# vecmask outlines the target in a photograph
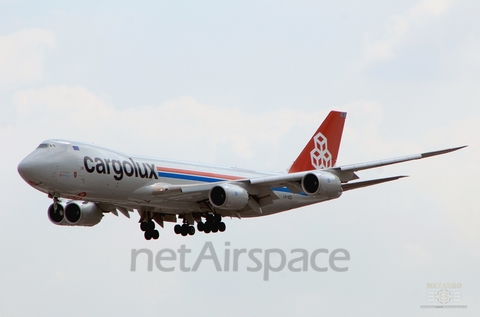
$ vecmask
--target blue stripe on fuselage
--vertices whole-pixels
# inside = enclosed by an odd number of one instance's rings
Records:
[[[194,181],[205,182],[209,183],[225,181],[225,179],[214,178],[201,176],[192,175],[163,172],[158,172],[158,176],[161,177],[178,179]]]

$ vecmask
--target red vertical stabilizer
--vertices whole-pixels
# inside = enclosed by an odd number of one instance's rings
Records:
[[[321,169],[335,166],[337,159],[339,149],[347,112],[331,111],[312,137],[295,161],[289,170],[289,173],[293,173],[310,170]]]

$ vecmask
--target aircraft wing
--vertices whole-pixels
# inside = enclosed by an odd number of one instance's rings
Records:
[[[285,187],[293,193],[299,193],[303,192],[301,183],[304,176],[309,173],[317,171],[315,170],[301,172],[278,174],[247,179],[233,180],[228,180],[203,184],[181,185],[173,185],[165,183],[158,183],[143,187],[134,192],[130,200],[132,204],[140,204],[146,202],[162,205],[167,202],[172,203],[173,210],[192,211],[198,210],[197,203],[208,201],[210,190],[217,185],[226,183],[242,187],[251,195],[257,199],[248,201],[251,209],[262,211],[253,201],[260,201],[262,205],[268,205],[278,198],[273,191],[277,188],[283,188]],[[407,176],[398,176],[362,181],[348,182],[359,178],[354,172],[356,171],[390,165],[408,161],[420,159],[443,154],[458,150],[466,146],[459,147],[429,152],[364,163],[322,169],[323,172],[329,172],[339,177],[342,183],[342,190],[346,191],[374,185],[399,179]]]
[[[322,169],[322,171],[330,172],[338,176],[343,183],[353,180],[358,179],[358,177],[354,172],[356,171],[380,167],[404,162],[408,161],[421,159],[456,151],[467,146],[458,147],[435,151],[428,152],[417,154],[404,156],[381,160],[364,163],[347,165]],[[275,186],[285,186],[290,189],[291,185],[297,186],[305,174],[316,171],[314,170],[301,172],[292,173],[256,178],[243,181],[252,185]],[[371,183],[362,182],[364,186],[346,186],[347,190],[355,188],[369,186],[375,184],[373,181],[377,181],[377,183],[393,180],[389,178],[383,181],[377,180],[367,181]],[[405,176],[395,177],[397,179]]]
[[[326,169],[326,170],[345,171],[356,171],[374,168],[389,165],[400,163],[413,160],[421,159],[438,155],[444,154],[458,150],[467,147],[465,146],[461,146],[459,147],[452,148],[436,151],[428,152],[412,155],[397,157],[389,159],[382,160],[369,162],[365,163],[348,165]]]
[[[206,196],[210,189],[219,184],[227,182],[233,184],[243,185],[249,192],[254,193],[262,188],[269,187],[287,187],[293,192],[301,192],[301,188],[300,183],[303,177],[308,173],[314,172],[315,170],[306,171],[291,173],[278,174],[249,179],[230,181],[215,182],[206,184],[184,185],[180,186],[158,183],[144,187],[135,192],[134,196],[144,196],[151,198],[156,196],[160,198],[171,198],[188,195],[191,195],[199,197]],[[368,169],[420,159],[443,154],[455,151],[465,147],[465,146],[429,152],[364,163],[348,165],[323,169],[321,170],[325,172],[330,172],[336,175],[341,179],[342,183],[346,183],[351,180],[359,178],[353,173],[356,171]],[[369,186],[375,184],[400,178],[405,176],[399,176],[394,178],[381,179],[362,182],[364,186],[345,186],[345,190],[361,187]]]

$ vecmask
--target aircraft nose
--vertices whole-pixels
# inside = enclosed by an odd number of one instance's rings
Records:
[[[59,156],[65,154],[61,151],[58,151],[56,146],[49,148],[37,148],[20,162],[17,167],[17,170],[20,176],[29,184],[35,187],[41,184],[46,184],[50,182],[56,182],[56,175],[59,165]]]
[[[32,160],[30,156],[28,156],[20,162],[17,168],[17,170],[21,177],[26,181],[30,180],[35,170],[35,164],[33,160]]]
[[[51,169],[50,169],[53,159],[49,157],[47,159],[41,155],[37,152],[33,152],[21,161],[17,166],[17,170],[20,175],[28,184],[44,182],[47,176]]]

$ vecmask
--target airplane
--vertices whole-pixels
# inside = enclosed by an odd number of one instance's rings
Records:
[[[17,169],[21,177],[32,187],[48,195],[53,201],[47,212],[49,220],[56,225],[69,226],[93,226],[98,224],[106,213],[122,214],[129,218],[131,212],[138,212],[140,226],[146,240],[159,239],[159,232],[155,227],[155,223],[164,228],[164,222],[182,223],[174,225],[174,232],[183,236],[195,234],[195,222],[199,231],[206,233],[224,232],[227,228],[221,217],[232,217],[241,218],[266,216],[305,206],[339,198],[343,192],[400,179],[407,176],[397,176],[359,181],[358,171],[449,153],[460,149],[464,146],[364,163],[340,166],[336,164],[347,112],[331,111],[288,170],[281,173],[270,173],[130,155],[106,149],[98,146],[72,141],[53,139],[44,141],[30,154],[20,162]]]

